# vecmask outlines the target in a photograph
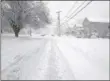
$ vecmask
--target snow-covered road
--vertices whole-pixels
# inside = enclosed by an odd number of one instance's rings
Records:
[[[75,78],[69,66],[65,61],[65,60],[60,54],[59,50],[56,45],[54,39],[50,38],[46,38],[44,39],[40,39],[40,41],[37,39],[32,39],[31,42],[23,42],[21,45],[23,46],[19,49],[17,48],[21,46],[17,44],[15,47],[15,48],[11,48],[14,49],[22,51],[21,53],[25,52],[24,53],[26,54],[16,54],[10,55],[12,54],[5,56],[6,53],[3,55],[2,56],[2,79],[15,80],[19,79],[20,80],[74,80]],[[9,52],[15,52],[15,51],[8,49],[7,50],[7,54]],[[15,40],[19,40],[19,42],[22,38],[20,40],[18,39],[11,40],[14,42]],[[5,43],[6,45],[6,41],[4,41],[1,43],[3,44]],[[4,46],[2,45],[2,48],[7,48]],[[2,53],[3,54],[3,52],[6,52],[6,51],[2,51]],[[25,47],[30,48],[28,49],[24,49],[27,48]],[[14,58],[16,60],[11,60]],[[10,56],[9,59],[7,56]],[[37,46],[36,44],[37,42]],[[14,47],[14,45],[12,46]],[[24,46],[25,48],[23,48]],[[28,47],[27,46],[28,44]],[[21,50],[22,49],[24,50]],[[7,64],[4,64],[5,63]]]
[[[107,48],[106,51],[104,52],[106,56],[103,55],[103,59],[107,59],[106,61],[104,60],[104,66],[106,67],[98,66],[99,61],[95,66],[94,60],[90,58],[90,54],[89,56],[87,51],[86,53],[83,48],[79,48],[82,46],[76,46],[79,44],[73,44],[78,42],[79,41],[75,42],[75,38],[74,38],[74,43],[71,43],[73,42],[67,40],[67,38],[60,37],[48,37],[36,38],[38,37],[33,38],[27,37],[14,38],[7,36],[9,37],[4,37],[6,36],[2,37],[2,44],[1,49],[2,47],[1,56],[1,76],[2,80],[107,80],[109,77],[108,69],[109,69],[108,64],[108,52],[105,52],[108,51],[109,47],[105,47]],[[107,45],[108,44],[107,42],[109,41],[106,41]],[[97,59],[100,59],[98,56]],[[72,40],[73,40],[73,39],[69,39]]]
[[[39,49],[43,48],[41,49],[45,48],[43,46],[49,41],[46,39],[40,39],[42,38],[32,39],[27,37],[23,38],[25,37],[15,38],[9,38],[11,37],[7,38],[3,37],[2,39],[2,43],[1,48],[2,46],[1,57],[2,55],[1,59],[1,63],[2,77],[4,79],[17,79],[19,78],[18,73],[20,72],[17,72],[22,70],[18,70],[19,67],[23,65],[23,63],[27,61],[35,55],[36,55],[40,54],[38,53]]]
[[[64,79],[70,80],[68,79],[74,80],[74,76],[73,73],[72,73],[70,68],[67,68],[69,67],[65,64],[64,60],[66,59],[62,59],[62,56],[61,58],[59,51],[54,47],[56,47],[53,42],[54,42],[51,38],[46,45],[46,47],[45,45],[43,50],[42,47],[39,51],[39,53],[37,54],[40,54],[33,57],[29,60],[27,60],[29,61],[24,63],[26,64],[22,64],[25,66],[22,66],[22,74],[20,78],[20,79],[25,80],[31,80],[29,79],[34,80],[66,80]]]

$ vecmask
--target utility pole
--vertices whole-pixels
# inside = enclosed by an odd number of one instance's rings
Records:
[[[32,36],[31,26],[30,29],[30,36]]]
[[[1,22],[0,20],[1,25],[0,31],[1,30],[0,32],[3,33],[3,26],[2,28],[3,24],[2,26],[3,18],[3,14],[4,16],[3,11],[2,4],[0,5],[1,9],[0,11],[2,12],[0,16],[1,20]]]
[[[60,36],[61,35],[60,26],[60,12],[62,11],[59,11],[55,13],[58,13],[58,35]]]

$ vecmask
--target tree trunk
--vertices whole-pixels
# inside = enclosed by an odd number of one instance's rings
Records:
[[[30,27],[30,36],[32,36],[32,32]]]
[[[13,27],[12,27],[15,34],[15,37],[19,37],[20,28],[16,26],[15,26]]]
[[[14,32],[15,36],[15,37],[19,37],[19,33],[21,28],[19,27],[21,26],[19,26],[15,23],[16,22],[11,19],[9,19],[9,22]]]
[[[15,32],[15,37],[18,37],[19,35],[19,33],[17,32]]]
[[[1,28],[1,33],[3,33],[2,29]]]

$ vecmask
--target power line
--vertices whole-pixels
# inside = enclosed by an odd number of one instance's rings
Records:
[[[68,21],[68,20],[79,8],[84,5],[84,4],[86,0],[82,3],[82,4],[77,7],[68,18],[68,19],[64,21]]]
[[[83,6],[86,1],[85,1],[78,7],[77,7],[71,15],[72,15],[82,6]],[[69,18],[69,17],[68,16],[68,18]]]
[[[85,8],[93,1],[89,1],[91,2],[87,3],[87,5],[85,6],[74,15],[69,19],[72,19],[73,18]]]
[[[67,22],[72,19],[79,13],[91,3],[93,1],[89,1],[91,2],[87,3],[87,5],[86,5],[75,14],[69,19],[65,22]]]
[[[68,16],[69,12],[73,11],[72,10],[78,2],[77,0],[73,5],[71,9],[70,9],[67,14]]]
[[[67,13],[65,17],[63,18],[68,17],[67,16],[72,10],[75,6],[78,1],[76,1],[71,8]],[[63,19],[63,20],[64,20],[65,19]]]

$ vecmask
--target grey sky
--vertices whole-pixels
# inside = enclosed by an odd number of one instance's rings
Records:
[[[109,21],[109,1],[91,1],[93,2],[89,5],[74,18],[77,19],[87,17],[91,18],[95,20],[102,20]],[[61,14],[61,20],[65,17],[67,13],[73,5],[75,2],[76,1],[48,1],[48,5],[47,6],[49,7],[50,11],[50,13],[53,19],[57,20],[57,13],[56,12],[60,10],[62,11]],[[73,12],[75,8],[80,5],[83,1],[78,1],[78,2],[73,9]],[[74,21],[73,18],[72,21]]]

